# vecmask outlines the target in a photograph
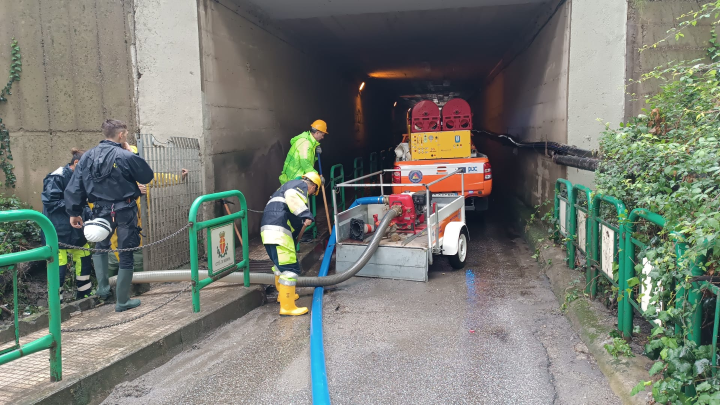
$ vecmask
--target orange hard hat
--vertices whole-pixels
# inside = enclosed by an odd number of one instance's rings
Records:
[[[325,121],[321,120],[315,120],[311,125],[311,127],[324,133],[327,134],[327,125]]]

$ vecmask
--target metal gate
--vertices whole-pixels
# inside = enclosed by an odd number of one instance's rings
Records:
[[[138,153],[148,162],[155,174],[154,180],[147,186],[147,194],[141,198],[140,217],[144,245],[164,238],[186,225],[190,208],[194,200],[202,194],[202,178],[199,140],[194,138],[171,137],[167,143],[161,143],[150,134],[142,134],[137,137]],[[143,250],[143,270],[162,270],[178,268],[190,262],[190,247],[188,233],[183,233],[154,248]],[[183,168],[189,172],[184,179],[181,174]]]

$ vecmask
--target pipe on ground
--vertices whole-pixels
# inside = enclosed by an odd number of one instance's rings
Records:
[[[346,271],[328,276],[310,277],[297,277],[297,287],[324,287],[341,283],[351,278],[365,266],[377,249],[384,235],[392,220],[398,215],[399,207],[388,210],[372,237],[369,243],[356,263]],[[146,283],[191,281],[191,270],[162,270],[160,271],[136,272],[133,276],[132,283]],[[250,273],[250,284],[274,285],[275,281],[273,273]],[[238,272],[230,274],[216,281],[230,283],[243,283],[243,273]],[[382,203],[382,197],[369,197],[367,204]],[[204,270],[198,272],[201,280],[208,277],[208,271]],[[116,277],[112,277],[109,285],[116,285]],[[362,200],[358,205],[363,204]]]

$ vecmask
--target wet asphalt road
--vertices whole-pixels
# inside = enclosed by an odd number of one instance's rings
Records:
[[[355,278],[328,292],[324,299],[324,328],[328,378],[333,404],[616,404],[620,402],[564,316],[546,278],[537,266],[524,242],[503,225],[469,218],[471,241],[466,269],[454,272],[443,257],[433,265],[428,283]],[[227,325],[161,367],[133,381],[119,385],[104,404],[202,404],[235,403],[260,404],[310,404],[309,317],[278,317],[278,304],[270,303]],[[311,289],[300,290],[299,305],[310,305]]]

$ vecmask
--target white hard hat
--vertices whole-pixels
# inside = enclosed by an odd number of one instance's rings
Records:
[[[101,218],[97,218],[86,222],[83,230],[86,239],[90,242],[100,242],[105,240],[110,234],[112,229],[110,223],[106,220]]]

